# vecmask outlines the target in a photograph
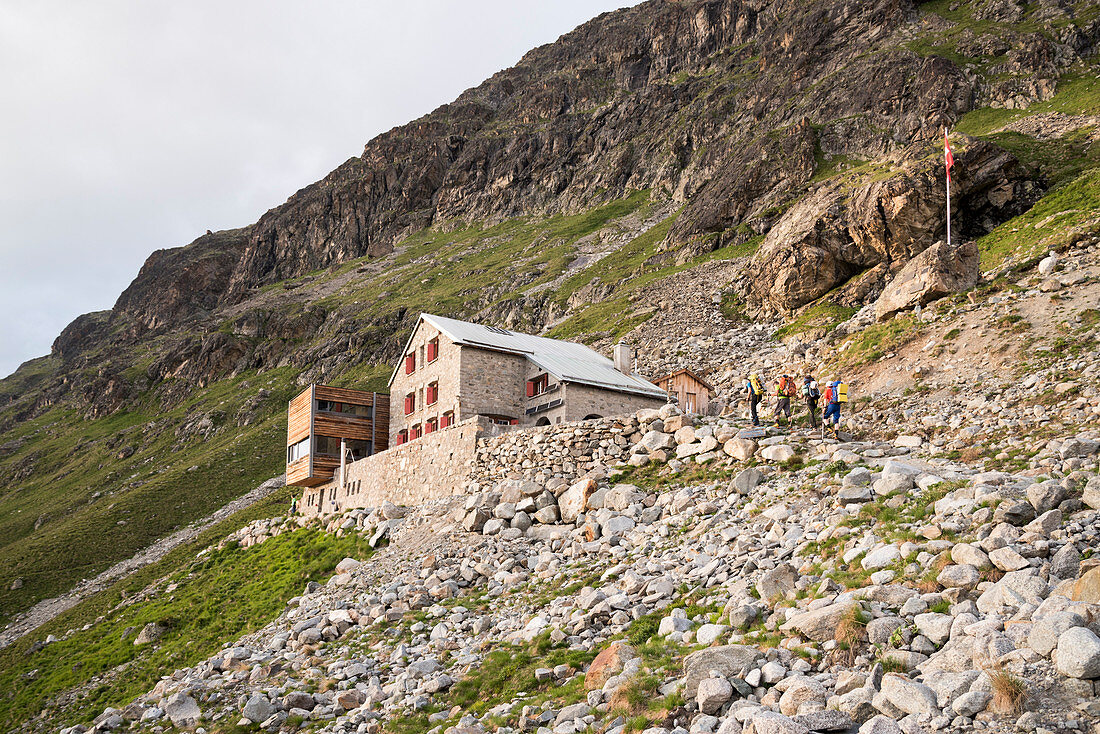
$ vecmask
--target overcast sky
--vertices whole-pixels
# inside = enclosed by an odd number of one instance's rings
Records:
[[[518,59],[530,48],[553,40],[600,12],[637,3],[611,0],[412,0],[408,2],[251,0],[119,1],[0,0],[0,289],[0,376],[12,373],[23,360],[46,354],[59,331],[80,313],[110,308],[152,250],[186,244],[205,231],[244,226],[361,150],[364,143],[377,134],[426,113]]]

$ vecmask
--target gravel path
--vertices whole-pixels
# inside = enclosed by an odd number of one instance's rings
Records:
[[[0,650],[94,594],[106,588],[111,584],[160,559],[179,546],[192,540],[208,528],[269,495],[285,485],[285,476],[281,475],[265,482],[241,497],[229,503],[205,518],[162,539],[142,550],[133,556],[112,566],[92,579],[82,581],[69,592],[61,596],[40,601],[25,613],[19,616],[0,633]]]

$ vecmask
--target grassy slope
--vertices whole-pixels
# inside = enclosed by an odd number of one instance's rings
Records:
[[[215,383],[171,411],[161,412],[151,405],[96,420],[85,420],[75,411],[61,405],[1,436],[0,443],[25,437],[23,447],[0,460],[0,474],[10,475],[18,466],[33,465],[33,472],[18,481],[7,481],[0,499],[0,612],[4,618],[42,598],[58,595],[81,579],[91,577],[116,561],[126,558],[177,528],[207,515],[282,470],[285,403],[293,391],[291,371],[284,368],[259,375],[249,374]],[[186,415],[224,411],[223,426],[207,439],[197,435],[179,442],[174,431]],[[272,391],[252,424],[239,429],[234,416],[241,399],[254,395],[261,387]],[[24,580],[22,589],[10,589],[16,578]]]
[[[218,651],[225,643],[262,626],[280,612],[289,598],[300,593],[307,581],[325,581],[340,560],[348,556],[364,559],[371,553],[364,539],[352,534],[337,538],[313,529],[302,529],[273,538],[246,550],[232,545],[194,559],[195,547],[189,549],[192,561],[181,565],[157,583],[157,592],[147,601],[115,608],[120,596],[138,591],[132,582],[114,589],[83,611],[97,610],[102,616],[89,630],[76,627],[85,618],[74,611],[50,626],[54,634],[65,635],[64,624],[72,634],[33,652],[28,639],[0,652],[0,726],[9,731],[45,707],[47,716],[57,713],[49,702],[58,693],[80,685],[81,693],[67,704],[55,724],[71,724],[74,711],[86,723],[108,706],[121,706],[152,687],[166,670],[190,666]],[[157,644],[134,647],[136,633],[149,622],[164,625],[168,630]],[[170,592],[167,584],[178,584]]]

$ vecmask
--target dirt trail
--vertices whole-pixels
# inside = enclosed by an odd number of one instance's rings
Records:
[[[269,495],[285,485],[285,477],[281,475],[265,482],[241,497],[229,503],[205,518],[154,543],[133,556],[114,565],[93,578],[81,582],[66,594],[39,602],[26,612],[19,616],[0,633],[0,649],[6,647],[72,607],[115,582],[150,564],[154,563],[179,546],[192,540],[208,528]]]

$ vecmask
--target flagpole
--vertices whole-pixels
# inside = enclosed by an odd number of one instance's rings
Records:
[[[946,232],[947,238],[947,244],[950,248],[951,242],[951,215],[950,192],[950,164],[945,164],[946,174],[946,185],[947,207],[946,211],[947,215],[947,228]],[[948,149],[948,130],[945,126],[944,130],[945,142],[945,154]]]

